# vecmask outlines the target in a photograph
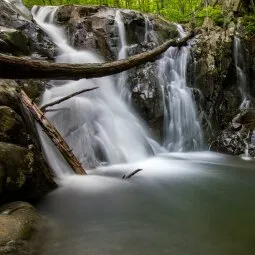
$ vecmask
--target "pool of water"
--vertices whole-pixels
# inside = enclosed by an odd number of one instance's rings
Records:
[[[89,176],[67,176],[59,180],[61,186],[49,195],[38,205],[38,209],[44,214],[56,221],[60,230],[45,246],[44,255],[137,255],[167,255],[255,255],[255,180],[254,161],[245,161],[239,158],[206,152],[198,152],[196,153],[179,153],[165,154],[139,162],[133,164],[109,166],[89,171]],[[138,168],[144,169],[128,180],[122,180],[123,175],[131,172]]]

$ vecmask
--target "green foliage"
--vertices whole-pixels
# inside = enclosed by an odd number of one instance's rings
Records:
[[[200,5],[202,0],[170,0],[172,1],[166,0],[23,0],[24,4],[30,8],[34,5],[60,5],[64,4],[99,5],[106,5],[111,7],[115,7],[132,9],[137,10],[148,13],[158,14],[171,21],[182,22],[187,22],[191,19],[191,14],[197,9],[198,9]]]
[[[198,27],[199,26],[201,26],[205,18],[206,17],[208,16],[210,18],[214,21],[216,25],[221,26],[223,25],[224,21],[223,13],[221,7],[217,5],[215,7],[209,6],[205,8],[204,8],[200,11],[198,13],[196,17]]]
[[[245,15],[243,18],[242,25],[244,26],[245,34],[248,36],[254,36],[255,34],[255,14],[251,15]]]

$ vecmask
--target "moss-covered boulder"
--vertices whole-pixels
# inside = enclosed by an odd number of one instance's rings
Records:
[[[48,221],[44,218],[38,214],[34,207],[27,203],[23,202],[14,202],[0,207],[0,255],[32,255],[39,254],[40,250],[41,249],[48,231],[51,227]]]
[[[56,185],[52,179],[52,175],[46,164],[45,165],[39,155],[32,149],[34,148],[28,149],[12,144],[0,142],[0,164],[2,167],[2,173],[5,177],[2,181],[2,193],[0,193],[0,203],[6,201],[17,200],[31,200],[39,197],[47,193],[48,191],[53,189]]]
[[[30,50],[28,44],[28,39],[27,37],[22,31],[11,28],[0,26],[0,45],[2,46],[1,49],[3,51],[10,52],[15,55],[22,54],[26,55],[30,53]]]
[[[7,201],[11,201],[19,199],[26,200],[30,200],[38,198],[50,191],[56,187],[52,174],[49,167],[43,158],[40,147],[40,145],[35,128],[35,124],[29,112],[22,103],[21,99],[20,88],[15,81],[7,80],[0,80],[0,165],[0,204]]]
[[[0,124],[1,122],[0,129],[0,141],[7,142],[11,142],[15,144],[19,144],[26,145],[26,138],[25,126],[23,122],[21,117],[12,109],[10,107],[4,106],[0,106]]]

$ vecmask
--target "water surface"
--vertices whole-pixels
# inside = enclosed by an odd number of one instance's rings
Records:
[[[255,181],[254,162],[242,160],[238,158],[208,152],[198,153],[179,153],[167,154],[138,163],[105,167],[97,170],[91,170],[87,177],[69,176],[62,179],[60,188],[49,194],[39,206],[40,211],[56,220],[62,230],[51,241],[46,248],[45,254],[50,255],[60,254],[65,255],[115,255],[119,254],[128,255],[132,254],[147,255],[163,254],[186,255],[254,255],[255,247],[255,208],[254,204],[255,188]],[[121,180],[124,174],[131,172],[138,167],[144,169],[129,180]]]

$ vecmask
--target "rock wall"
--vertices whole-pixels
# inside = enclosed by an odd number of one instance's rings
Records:
[[[34,100],[39,97],[41,92],[44,88],[45,82],[35,81],[30,80],[26,81],[0,80],[0,177],[0,204],[4,202],[16,200],[33,200],[38,198],[55,188],[56,184],[53,180],[53,175],[42,155],[40,145],[35,128],[35,124],[26,108],[22,105],[21,100],[20,88],[24,89]],[[47,35],[31,20],[31,16],[26,16],[12,4],[1,0],[0,5],[1,10],[0,17],[0,53],[22,56],[24,55],[30,58],[49,59],[53,59],[56,53],[56,48]]]
[[[242,15],[246,14],[250,11],[245,1],[220,1],[225,15],[225,22],[223,27],[216,26],[213,21],[206,19],[201,29],[201,34],[197,35],[193,43],[192,51],[194,55],[188,71],[193,74],[190,82],[194,84],[198,90],[195,90],[194,93],[200,114],[200,118],[202,123],[206,142],[211,150],[217,151],[234,155],[241,155],[249,152],[250,156],[255,156],[254,150],[255,146],[254,139],[254,98],[255,94],[254,85],[254,63],[255,59],[254,48],[254,38],[245,36],[242,21]],[[242,43],[242,56],[244,59],[246,72],[247,90],[249,104],[245,106],[241,106],[243,99],[240,92],[240,82],[238,79],[234,56],[234,35],[239,37]]]

